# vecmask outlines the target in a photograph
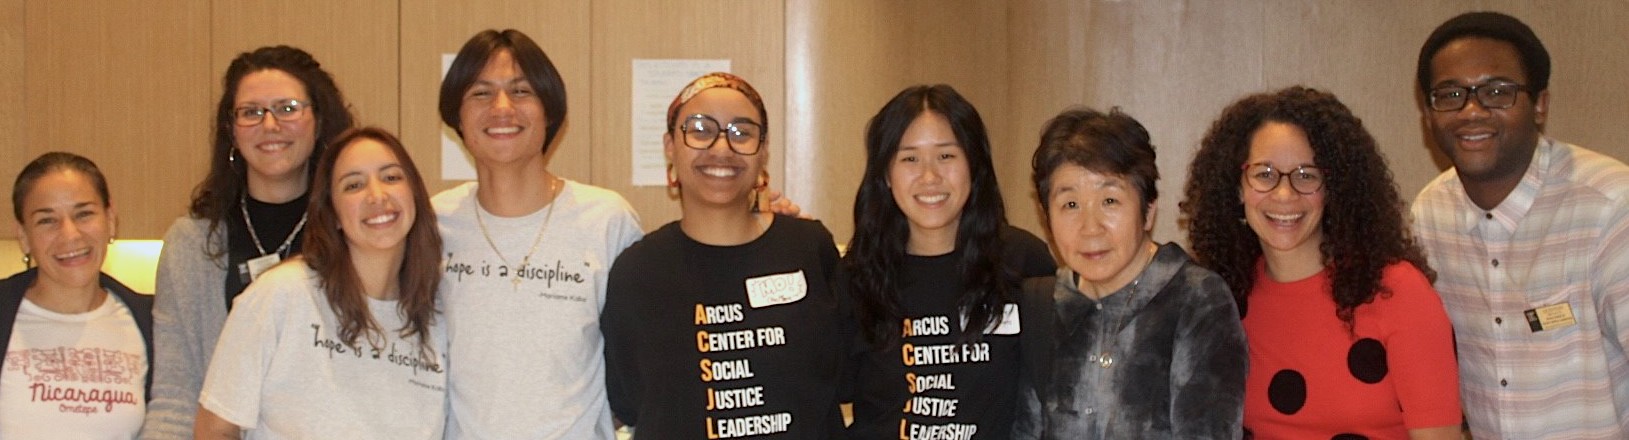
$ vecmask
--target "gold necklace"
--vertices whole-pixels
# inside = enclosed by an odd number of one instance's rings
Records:
[[[512,266],[495,244],[489,233],[482,217],[478,199],[475,209],[475,216],[479,227],[486,241],[494,252],[505,265],[511,268],[511,282],[513,289],[518,291],[518,287],[522,280],[521,274],[523,269],[529,266],[529,260],[537,250],[546,229],[550,222],[557,200],[555,200],[560,192],[561,181],[557,179],[550,184],[550,200],[548,210],[529,251],[523,258],[520,266]]]

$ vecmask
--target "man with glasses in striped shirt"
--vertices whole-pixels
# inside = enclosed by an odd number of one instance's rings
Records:
[[[1515,18],[1500,13],[1476,12],[1453,17],[1435,30],[1422,47],[1417,66],[1423,117],[1431,139],[1455,165],[1426,186],[1412,204],[1415,229],[1438,275],[1435,284],[1454,325],[1459,358],[1462,399],[1471,433],[1476,438],[1629,439],[1629,302],[1629,169],[1621,161],[1543,135],[1548,106],[1549,55],[1530,28]]]

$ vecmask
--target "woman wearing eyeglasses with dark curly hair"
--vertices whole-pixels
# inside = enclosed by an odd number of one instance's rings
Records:
[[[328,143],[352,125],[352,116],[333,78],[308,52],[290,46],[274,46],[241,53],[227,67],[213,125],[208,174],[195,188],[188,215],[176,220],[165,235],[156,276],[154,319],[157,369],[153,387],[153,400],[143,431],[143,439],[190,439],[204,374],[232,302],[262,271],[301,252],[312,169]]]
[[[1246,380],[1245,433],[1268,438],[1457,438],[1461,417],[1451,326],[1431,282],[1432,272],[1405,223],[1404,207],[1385,161],[1359,119],[1333,95],[1316,89],[1292,87],[1249,96],[1229,106],[1207,132],[1191,166],[1182,208],[1197,261],[1224,277],[1237,299],[1249,346],[1250,370]]]

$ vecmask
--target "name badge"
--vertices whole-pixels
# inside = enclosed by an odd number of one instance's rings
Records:
[[[802,270],[795,272],[771,275],[746,279],[745,284],[749,301],[749,305],[753,308],[760,308],[796,302],[806,297],[808,286]]]
[[[247,268],[250,282],[257,278],[263,273],[280,262],[280,255],[276,252],[247,260],[245,264]]]
[[[1020,333],[1021,325],[1018,305],[1009,303],[1004,305],[999,322],[992,326],[987,327],[983,332],[984,334],[1003,335],[1016,335]],[[961,324],[962,328],[966,328],[968,319],[964,313],[961,317]]]
[[[1565,302],[1523,311],[1532,332],[1536,332],[1561,328],[1574,325],[1576,321],[1569,303]]]

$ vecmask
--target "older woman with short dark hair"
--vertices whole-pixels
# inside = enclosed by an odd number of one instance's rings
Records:
[[[1158,171],[1147,131],[1134,119],[1118,111],[1069,110],[1048,122],[1032,162],[1034,181],[1056,249],[1064,263],[1055,276],[1028,280],[1025,289],[1051,292],[1057,321],[1051,328],[1053,359],[1036,384],[1037,402],[1031,400],[1016,430],[1021,436],[1058,439],[1183,438],[1235,438],[1239,437],[1246,359],[1244,337],[1233,302],[1221,277],[1193,263],[1179,244],[1157,244],[1151,237],[1156,208]]]

